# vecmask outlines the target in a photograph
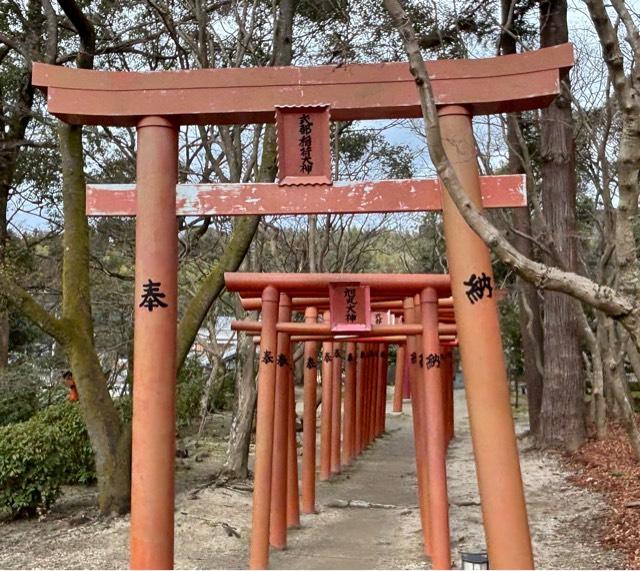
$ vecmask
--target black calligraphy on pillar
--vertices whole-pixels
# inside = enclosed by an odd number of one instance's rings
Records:
[[[412,352],[410,356],[410,360],[412,364],[416,364],[417,362],[417,354],[416,352]]]
[[[357,309],[356,289],[352,287],[350,288],[344,288],[344,295],[346,302],[346,314],[345,318],[348,323],[352,323],[356,321],[357,317],[356,307]]]
[[[306,368],[309,369],[317,368],[317,364],[315,359],[312,357],[308,357],[307,361],[306,362]]]
[[[419,358],[419,364],[420,368],[422,368],[424,363],[424,358],[422,353],[420,353]]]
[[[427,357],[426,363],[427,369],[430,369],[434,367],[438,367],[439,368],[441,364],[441,356],[436,354],[429,354]]]
[[[492,298],[493,287],[491,284],[491,276],[487,276],[483,271],[479,276],[474,273],[469,277],[468,281],[464,281],[463,284],[469,289],[465,292],[472,305],[484,297],[486,292],[488,298]]]
[[[146,307],[150,313],[154,308],[165,308],[169,305],[161,300],[166,297],[165,293],[161,292],[160,288],[161,286],[161,282],[153,282],[150,278],[148,281],[143,286],[142,302],[139,305],[139,307]]]
[[[344,358],[344,354],[343,353],[340,349],[336,349],[334,352],[334,357],[337,359],[342,359]]]
[[[311,120],[309,114],[305,114],[300,115],[299,126],[299,132],[300,136],[299,141],[300,156],[301,160],[300,167],[300,171],[308,176],[313,169],[312,152],[312,128],[314,123]]]
[[[354,355],[352,353],[348,353],[347,357],[347,361],[350,362],[352,362],[354,359]]]
[[[383,322],[383,318],[381,313],[376,313],[375,317],[375,321],[376,325],[381,325]]]
[[[333,357],[330,352],[326,352],[325,354],[324,352],[324,360],[325,362],[329,362],[333,360]]]
[[[266,364],[274,363],[274,358],[273,353],[269,350],[265,350],[263,355],[261,361]]]
[[[279,367],[283,367],[288,365],[289,361],[288,357],[284,354],[280,353],[277,358],[277,364]]]

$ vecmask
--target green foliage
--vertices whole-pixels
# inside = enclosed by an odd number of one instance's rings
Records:
[[[413,156],[410,146],[402,144],[394,144],[388,141],[383,133],[375,129],[364,127],[355,128],[351,126],[340,131],[339,140],[340,164],[341,176],[347,178],[362,179],[385,178],[409,178],[413,176]]]
[[[38,409],[38,396],[36,388],[32,385],[28,385],[23,387],[18,388],[9,383],[0,382],[0,426],[24,421],[30,418]]]
[[[130,425],[132,420],[133,403],[131,395],[127,394],[115,400],[115,405],[125,425]]]
[[[59,377],[50,373],[51,369],[56,369],[50,364],[51,359],[37,354],[39,347],[34,342],[31,346],[31,362],[25,358],[18,358],[8,367],[0,371],[0,426],[25,421],[42,409],[52,404],[64,401],[69,391],[60,381]],[[17,336],[20,331],[16,331]]]
[[[177,386],[176,422],[179,428],[189,425],[190,421],[198,414],[200,400],[207,377],[205,370],[196,357],[189,357],[178,375]]]
[[[0,510],[7,510],[13,517],[30,516],[49,509],[61,493],[61,486],[65,484],[87,484],[95,479],[95,472],[93,455],[88,436],[77,404],[66,402],[45,409],[28,420],[0,428]]]
[[[178,428],[184,428],[190,426],[192,422],[200,413],[201,401],[209,375],[208,368],[202,365],[197,356],[190,356],[186,361],[178,376],[177,387],[176,422]],[[226,367],[220,366],[217,373],[217,377],[214,383],[214,388],[209,395],[208,410],[223,410],[229,408],[233,397],[235,382],[234,372]]]

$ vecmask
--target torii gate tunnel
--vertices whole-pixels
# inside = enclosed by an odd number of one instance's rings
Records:
[[[131,568],[169,568],[173,567],[177,284],[177,215],[222,215],[351,212],[398,212],[442,209],[452,292],[489,558],[494,569],[534,567],[495,297],[481,294],[494,283],[488,249],[461,217],[447,193],[440,192],[439,183],[424,180],[332,183],[328,142],[329,121],[421,117],[419,97],[407,64],[402,63],[309,67],[249,68],[140,73],[90,71],[33,63],[33,85],[47,91],[48,111],[70,124],[137,127],[137,181],[135,187],[88,187],[87,215],[136,215],[136,234],[131,549]],[[467,194],[478,208],[525,206],[522,179],[505,177],[485,179],[479,176],[471,119],[475,115],[529,110],[548,106],[560,92],[560,81],[573,64],[572,46],[566,44],[522,54],[485,59],[429,62],[425,65],[432,82],[445,149]],[[178,186],[178,127],[192,124],[276,123],[279,130],[279,179],[277,184]],[[263,299],[262,327],[273,325],[281,283],[270,283],[259,293]],[[267,567],[269,546],[252,550],[251,567]],[[450,563],[433,560],[434,566],[446,567]],[[261,362],[259,377],[269,374]]]
[[[302,512],[315,513],[316,394],[318,342],[322,340],[322,400],[320,456],[320,480],[328,480],[358,455],[367,445],[384,432],[388,357],[388,345],[398,345],[393,411],[402,411],[402,380],[405,370],[410,381],[415,443],[418,496],[425,552],[435,568],[447,568],[451,565],[446,470],[446,449],[453,432],[451,345],[456,343],[456,328],[451,311],[449,275],[406,274],[268,274],[234,273],[224,275],[227,288],[244,296],[263,292],[262,298],[241,297],[242,306],[262,309],[263,321],[233,321],[233,329],[260,333],[260,358],[258,408],[251,550],[252,567],[263,567],[268,560],[269,548],[284,549],[287,544],[287,528],[300,525],[295,424],[295,400],[291,366],[292,342],[305,342],[302,490]],[[305,323],[291,321],[293,311],[304,309]],[[342,362],[345,366],[344,398],[342,402]],[[279,292],[279,299],[271,299],[268,289]],[[318,311],[323,310],[323,323],[317,323]],[[290,291],[308,296],[291,298]],[[400,314],[404,322],[396,323],[395,315]],[[323,292],[326,297],[308,297]],[[339,349],[346,342],[346,352]]]

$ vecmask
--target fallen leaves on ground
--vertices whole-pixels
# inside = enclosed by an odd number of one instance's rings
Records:
[[[620,550],[626,555],[626,568],[635,569],[640,568],[640,464],[634,459],[627,435],[621,425],[610,423],[608,436],[605,440],[588,442],[577,451],[565,458],[575,474],[568,479],[579,486],[602,493],[610,507],[602,535],[598,540],[605,546]]]

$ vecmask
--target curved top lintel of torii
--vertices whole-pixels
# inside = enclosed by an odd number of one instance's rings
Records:
[[[330,105],[332,120],[388,119],[421,117],[421,111],[417,91],[407,63],[350,64],[341,66],[229,68],[152,72],[119,72],[86,70],[33,63],[33,85],[47,92],[48,111],[67,123],[114,126],[134,126],[145,116],[164,116],[177,125],[196,124],[240,124],[275,121],[275,107]],[[468,107],[474,115],[520,111],[545,107],[559,94],[561,80],[574,64],[572,44],[566,44],[513,55],[481,59],[441,60],[427,62],[426,67],[431,78],[436,102],[440,106],[455,105]]]

